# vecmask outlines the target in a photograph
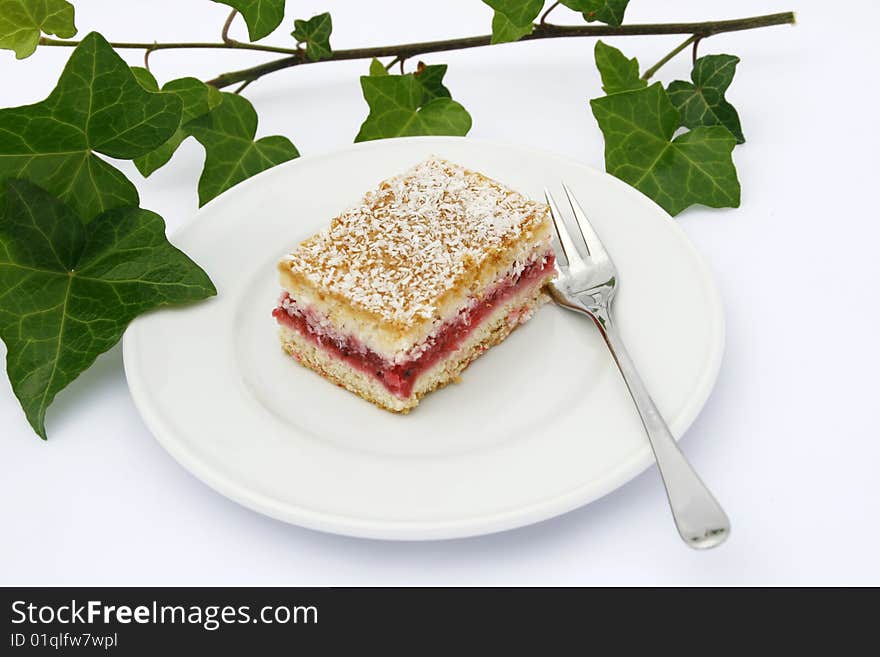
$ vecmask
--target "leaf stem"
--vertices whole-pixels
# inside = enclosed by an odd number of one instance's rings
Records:
[[[234,40],[229,37],[229,32],[232,23],[238,12],[236,9],[233,9],[225,21],[221,33],[221,38],[224,44],[228,45],[234,43]]]
[[[144,61],[144,68],[148,71],[150,70],[149,59],[151,54],[154,50],[154,48],[146,48],[144,52],[143,63]]]
[[[544,11],[539,20],[539,24],[543,26],[547,24],[546,20],[550,13],[560,4],[560,0],[558,0],[552,4]]]
[[[703,37],[699,37],[694,40],[693,44],[692,53],[692,65],[695,65],[698,57],[698,50],[699,44]]]
[[[662,58],[655,64],[646,70],[640,78],[646,81],[649,80],[660,68],[682,51],[687,48],[690,44],[698,42],[702,37],[696,35],[692,35]]]
[[[238,95],[242,93],[246,87],[247,87],[253,82],[254,82],[256,78],[245,80],[242,84],[233,91],[234,94]]]

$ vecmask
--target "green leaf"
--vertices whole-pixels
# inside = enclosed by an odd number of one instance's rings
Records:
[[[279,26],[284,18],[285,0],[212,0],[215,2],[227,5],[239,11],[247,24],[250,42],[257,41],[267,36]]]
[[[619,26],[623,23],[624,16],[629,0],[561,0],[562,4],[574,10],[582,13],[585,20],[588,22],[598,21],[613,26]]]
[[[168,162],[182,142],[189,136],[186,126],[191,121],[211,111],[223,101],[222,93],[215,87],[205,84],[196,78],[186,77],[170,81],[163,86],[162,91],[176,94],[182,103],[182,113],[181,124],[172,136],[164,143],[152,151],[134,160],[135,165],[143,176],[148,177],[153,172]],[[132,71],[144,87],[150,90],[158,90],[158,86],[148,71],[132,66]]]
[[[111,208],[139,204],[137,190],[120,171],[94,153],[100,153],[117,159],[134,159],[152,151],[170,138],[181,123],[182,102],[174,93],[150,93],[142,87],[128,66],[98,33],[90,33],[74,50],[55,88],[45,100],[32,105],[0,110],[0,182],[12,177],[31,180],[68,204],[85,221]],[[3,202],[4,189],[0,183],[0,208]]]
[[[532,32],[534,22],[544,5],[544,0],[482,0],[495,10],[492,23],[492,43],[499,43],[515,41]]]
[[[264,170],[299,156],[297,149],[285,136],[264,137],[254,142],[258,121],[257,115],[250,102],[238,95],[222,92],[223,102],[211,111],[189,122],[186,127],[187,132],[195,137],[206,149],[205,165],[198,186],[200,206],[236,184]]]
[[[419,62],[415,74],[416,79],[421,83],[424,93],[423,92],[422,104],[427,102],[436,98],[451,98],[451,93],[442,83],[448,67],[444,64],[440,65],[426,65],[422,62]]]
[[[73,37],[77,31],[74,21],[74,6],[65,0],[0,0],[0,49],[14,50],[17,59],[22,59],[32,55],[38,44],[41,34],[52,34],[65,39]]]
[[[143,67],[133,66],[130,69],[135,78],[142,87],[148,91],[153,92],[158,92],[160,89],[155,77],[149,70]]]
[[[45,411],[56,395],[94,362],[97,356],[114,346],[133,317],[158,306],[202,299],[217,293],[205,272],[166,240],[164,223],[158,215],[135,207],[112,209],[84,225],[74,211],[56,198],[28,181],[8,180],[5,185],[6,208],[0,223],[0,337],[7,345],[7,373],[28,420],[36,432],[45,439]]]
[[[369,71],[369,76],[385,76],[390,75],[385,67],[377,58],[373,58],[370,64]]]
[[[417,74],[374,76],[362,76],[360,80],[364,96],[371,110],[354,141],[358,142],[391,137],[423,135],[466,135],[472,125],[471,117],[465,108],[449,97],[449,92],[441,82],[446,70],[446,65],[422,66]]]
[[[674,81],[667,87],[671,102],[681,113],[683,126],[694,128],[701,126],[723,126],[729,130],[740,144],[745,142],[737,110],[725,99],[725,93],[732,81],[739,58],[731,55],[708,55],[700,58],[696,61],[691,74],[693,83],[682,81]]]
[[[315,16],[306,21],[298,19],[294,21],[295,29],[291,34],[299,43],[306,43],[306,57],[311,61],[317,61],[331,56],[332,52],[329,40],[332,30],[332,20],[329,11]]]
[[[647,87],[647,81],[640,78],[637,58],[627,59],[620,50],[606,44],[599,40],[595,47],[595,61],[603,82],[603,89],[607,95]]]
[[[654,200],[673,216],[693,204],[699,203],[712,207],[738,207],[740,202],[740,188],[731,154],[736,141],[727,129],[722,127],[698,127],[673,139],[673,135],[680,124],[680,116],[660,82],[646,88],[615,94],[591,100],[592,111],[605,137],[605,159],[607,171],[635,187]]]

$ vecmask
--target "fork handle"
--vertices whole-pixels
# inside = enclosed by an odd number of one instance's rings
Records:
[[[589,314],[600,330],[619,368],[637,408],[651,445],[663,481],[674,520],[682,539],[690,546],[698,549],[715,547],[725,541],[730,531],[729,519],[719,504],[683,455],[638,373],[611,318],[608,308],[592,309]]]

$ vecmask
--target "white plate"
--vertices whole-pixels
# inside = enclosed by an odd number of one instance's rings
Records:
[[[430,395],[407,417],[382,411],[303,368],[281,352],[271,312],[279,292],[274,262],[286,251],[379,182],[434,153],[490,175],[537,199],[544,184],[560,193],[559,181],[567,181],[581,201],[619,268],[621,285],[615,308],[616,320],[646,383],[677,437],[688,428],[705,402],[715,381],[723,350],[723,313],[707,267],[673,220],[647,198],[617,179],[565,158],[529,149],[463,138],[410,138],[363,143],[334,153],[297,159],[240,184],[202,209],[172,240],[205,268],[219,289],[218,297],[186,308],[157,311],[137,319],[125,333],[124,366],[134,402],[157,439],[183,466],[220,493],[252,509],[298,525],[342,534],[389,539],[437,539],[490,533],[539,521],[579,507],[621,486],[652,463],[652,455],[631,400],[599,334],[588,321],[553,306],[546,307],[505,342],[479,359],[464,373],[463,382]]]

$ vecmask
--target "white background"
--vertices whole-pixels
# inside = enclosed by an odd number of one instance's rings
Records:
[[[727,314],[727,348],[717,388],[682,443],[686,453],[725,506],[735,527],[729,542],[713,552],[693,553],[678,540],[655,469],[596,503],[553,520],[493,536],[432,543],[390,543],[325,535],[265,518],[221,497],[188,474],[156,443],[139,418],[126,388],[119,346],[111,350],[59,397],[48,413],[49,442],[37,439],[26,422],[4,376],[0,384],[0,584],[262,584],[267,585],[552,584],[879,584],[880,434],[877,429],[880,256],[876,64],[878,4],[864,0],[831,12],[827,2],[796,0],[721,2],[632,0],[626,22],[708,20],[796,10],[800,24],[717,36],[702,43],[701,53],[728,52],[743,58],[728,96],[740,112],[747,143],[734,151],[744,196],[737,210],[689,209],[677,219],[715,270]],[[603,141],[586,103],[601,92],[590,39],[562,39],[428,55],[426,62],[450,64],[446,84],[474,117],[472,135],[538,146],[602,168]],[[369,62],[355,61],[301,67],[272,74],[246,90],[260,115],[260,134],[288,134],[304,155],[350,144],[367,111],[357,81]],[[487,33],[492,11],[478,0],[437,3],[347,0],[333,2],[333,46],[343,48]],[[216,41],[228,8],[205,0],[75,0],[80,37],[94,29],[117,41]],[[172,231],[193,215],[203,151],[190,139],[167,166],[144,181],[128,162],[121,166],[141,190],[142,205],[162,213]],[[0,107],[32,103],[49,94],[70,50],[47,47],[23,62],[0,50]],[[188,74],[206,78],[268,59],[265,54],[218,51],[168,51],[154,53],[150,65],[161,82]],[[649,66],[683,38],[651,36],[608,40]],[[267,42],[289,46],[293,19],[318,13],[327,2],[291,0],[284,26]],[[690,62],[684,53],[660,71],[659,80],[687,79]],[[577,16],[560,7],[554,21],[576,21]],[[140,63],[142,52],[125,51],[129,63]],[[240,18],[232,36],[247,38]]]

